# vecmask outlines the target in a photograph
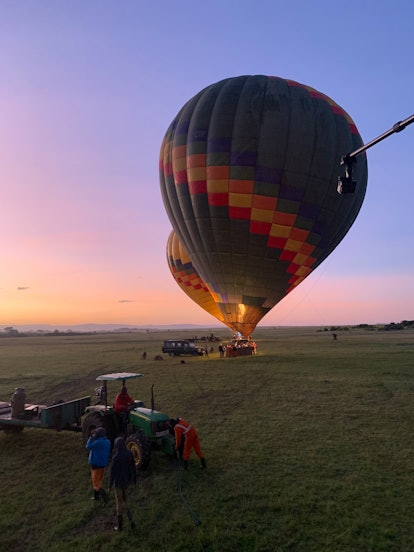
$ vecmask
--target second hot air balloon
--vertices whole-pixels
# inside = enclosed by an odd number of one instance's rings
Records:
[[[180,242],[177,236],[173,229],[168,237],[166,251],[168,265],[173,278],[183,291],[195,302],[206,311],[220,321],[225,323],[224,319],[219,307],[216,303],[207,286],[193,265],[184,247]]]
[[[340,106],[327,96],[308,86],[282,78],[257,75],[229,78],[208,86],[187,102],[174,119],[166,132],[160,151],[160,183],[163,200],[173,228],[197,271],[206,284],[226,324],[246,336],[250,335],[260,320],[288,293],[297,287],[337,246],[351,227],[362,205],[367,183],[366,155],[361,156],[353,171],[358,184],[356,194],[340,195],[335,192],[341,156],[362,146],[362,140],[352,119]]]

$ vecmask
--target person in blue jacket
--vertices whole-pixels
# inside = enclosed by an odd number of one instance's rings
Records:
[[[111,442],[107,438],[105,428],[99,426],[91,435],[87,441],[86,448],[89,452],[88,462],[91,469],[91,476],[94,493],[93,500],[99,500],[101,495],[105,505],[108,501],[108,496],[103,487],[103,479],[105,469],[109,462],[111,447]]]
[[[123,529],[123,512],[127,514],[131,527],[134,528],[135,524],[133,520],[132,515],[128,502],[128,488],[132,485],[136,486],[136,471],[135,460],[132,452],[127,447],[123,437],[119,437],[115,439],[114,446],[115,451],[112,460],[110,472],[110,481],[109,488],[114,487],[116,506],[116,511],[118,522],[114,529],[120,531]]]

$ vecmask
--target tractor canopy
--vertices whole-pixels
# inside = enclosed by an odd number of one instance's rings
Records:
[[[120,372],[118,373],[113,373],[101,375],[96,378],[97,381],[116,381],[136,378],[141,377],[144,375],[139,373]]]
[[[108,381],[122,381],[123,386],[125,385],[125,381],[133,378],[143,377],[143,374],[138,373],[122,372],[113,373],[105,374],[101,375],[96,378],[97,381],[102,381],[103,385],[100,387],[95,389],[96,394],[98,398],[98,402],[105,405],[105,410],[108,406],[107,397],[108,397],[107,384]],[[144,404],[140,400],[141,406]]]

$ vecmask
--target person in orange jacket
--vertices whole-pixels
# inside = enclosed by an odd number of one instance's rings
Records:
[[[196,429],[183,419],[179,418],[169,420],[169,428],[174,431],[175,439],[175,449],[182,457],[184,470],[188,470],[188,461],[193,448],[201,462],[200,466],[202,469],[206,469],[206,463],[203,452],[202,452],[198,435]]]

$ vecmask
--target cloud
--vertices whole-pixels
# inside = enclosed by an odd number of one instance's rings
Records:
[[[30,287],[18,286],[17,289],[18,291],[22,291],[30,289]]]
[[[123,299],[118,301],[120,303],[131,303],[134,301],[132,300],[127,299]]]

